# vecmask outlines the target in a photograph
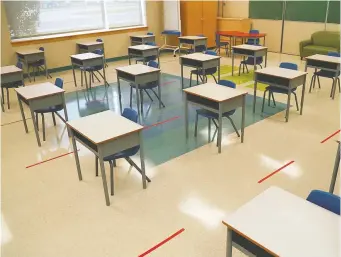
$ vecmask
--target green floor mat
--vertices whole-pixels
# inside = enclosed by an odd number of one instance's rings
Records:
[[[223,65],[221,66],[220,67],[220,73],[221,77],[225,75],[226,77],[226,75],[230,75],[232,72],[232,66],[230,65]],[[214,76],[218,76],[218,75],[217,71],[214,75]],[[238,69],[239,68],[235,67],[234,70]]]
[[[241,73],[240,77],[239,75],[238,77],[238,69],[236,69],[233,77],[232,75],[223,77],[223,79],[229,80],[234,82],[237,85],[239,85],[246,84],[247,89],[248,88],[254,88],[254,73],[255,72],[251,71],[248,73]],[[265,89],[268,85],[261,83],[257,83],[257,90],[264,91],[265,91]]]

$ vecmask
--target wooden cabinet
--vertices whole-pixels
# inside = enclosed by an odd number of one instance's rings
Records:
[[[208,47],[215,47],[215,34],[217,30],[217,23],[218,1],[180,1],[181,23],[181,30],[183,36],[190,36],[202,34],[208,37]]]

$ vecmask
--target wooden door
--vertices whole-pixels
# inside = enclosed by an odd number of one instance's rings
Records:
[[[185,1],[181,0],[180,4],[181,20],[181,25],[182,35],[185,36],[192,36],[200,34],[203,34],[203,6],[202,1]]]
[[[215,34],[217,30],[217,20],[218,4],[217,0],[213,1],[202,1],[203,17],[202,15],[203,22],[203,26],[202,30],[204,35],[208,37],[208,47],[213,47],[216,45],[215,42]]]

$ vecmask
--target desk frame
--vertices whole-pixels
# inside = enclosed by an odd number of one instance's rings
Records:
[[[155,35],[138,35],[136,36],[130,36],[130,44],[131,46],[144,44],[148,43],[152,43],[155,42]]]
[[[192,45],[194,52],[196,46],[205,46],[206,50],[207,48],[207,37],[200,38],[196,39],[192,39],[184,38],[186,36],[180,36],[179,38],[178,36],[179,42],[179,56],[181,56],[181,48],[182,44]]]
[[[4,93],[3,89],[7,87],[3,87],[4,84],[19,82],[19,81],[22,82],[22,85],[25,86],[23,72],[24,71],[20,69],[20,71],[9,72],[4,74],[1,74],[1,107],[3,112],[5,111],[4,106]],[[10,109],[9,102],[9,95],[7,90],[7,101],[8,109]],[[17,69],[19,69],[18,67]],[[8,88],[7,89],[8,91]]]
[[[31,78],[29,70],[29,67],[30,63],[41,59],[44,59],[44,63],[45,71],[46,78],[50,77],[49,76],[47,65],[47,62],[45,56],[45,52],[43,51],[37,50],[37,52],[22,54],[18,52],[16,52],[17,56],[19,61],[23,62],[25,67],[26,67],[28,77],[30,82],[31,82]]]
[[[142,63],[146,64],[145,59],[148,57],[153,56],[157,56],[158,63],[159,69],[160,67],[159,50],[159,48],[146,49],[144,50],[135,49],[128,47],[128,53],[129,65],[131,65],[131,59],[135,57],[140,57],[144,59],[144,62]]]

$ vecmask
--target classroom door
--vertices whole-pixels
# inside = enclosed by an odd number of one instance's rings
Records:
[[[203,9],[202,1],[181,1],[180,5],[181,19],[181,25],[182,33],[184,36],[191,35],[196,35],[203,34],[203,27],[202,23],[203,23],[202,17]]]
[[[218,5],[217,1],[202,1],[202,8],[203,12],[202,19],[203,20],[202,24],[203,28],[202,29],[203,33],[207,38],[208,36],[208,41],[207,43],[208,47],[214,47],[215,45],[215,35],[217,28],[217,19]]]

